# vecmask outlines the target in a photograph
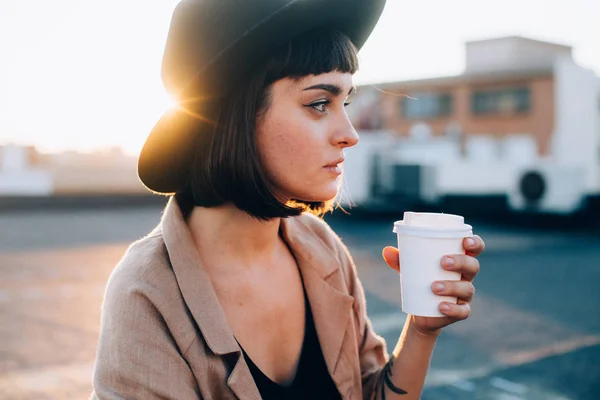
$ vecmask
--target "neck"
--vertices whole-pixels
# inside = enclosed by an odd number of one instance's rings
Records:
[[[220,206],[208,208],[204,207],[195,207],[190,216],[188,223],[196,246],[206,268],[212,269],[224,264],[238,268],[251,268],[269,264],[281,249],[281,241],[278,234],[281,221],[278,217],[265,222],[253,218],[243,211],[230,204]]]

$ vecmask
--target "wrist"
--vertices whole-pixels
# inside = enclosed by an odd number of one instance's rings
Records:
[[[418,339],[425,340],[435,341],[440,335],[442,331],[442,328],[438,328],[432,329],[419,327],[415,322],[415,316],[410,314],[409,319],[408,330],[408,334]]]

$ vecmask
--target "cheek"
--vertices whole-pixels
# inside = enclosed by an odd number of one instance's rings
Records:
[[[307,168],[315,159],[318,148],[305,122],[295,121],[292,118],[284,120],[273,119],[267,123],[258,135],[259,150],[263,164],[268,170],[269,175],[279,175],[283,173],[298,172]]]

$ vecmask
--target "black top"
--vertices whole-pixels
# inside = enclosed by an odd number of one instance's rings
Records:
[[[243,353],[255,382],[263,400],[280,399],[288,400],[297,399],[341,399],[341,397],[328,371],[318,339],[310,306],[305,294],[305,302],[306,316],[305,333],[299,362],[296,374],[290,385],[283,386],[271,380],[258,368],[242,348]]]

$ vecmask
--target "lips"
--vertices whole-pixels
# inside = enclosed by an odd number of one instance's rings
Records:
[[[335,160],[330,163],[329,163],[323,167],[329,168],[332,167],[336,167],[340,164],[344,162],[344,158],[340,158],[340,159]]]
[[[340,158],[331,162],[323,167],[325,170],[334,175],[337,177],[338,176],[342,174],[341,167],[338,165],[341,164],[344,160],[344,158]]]

